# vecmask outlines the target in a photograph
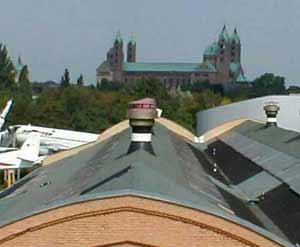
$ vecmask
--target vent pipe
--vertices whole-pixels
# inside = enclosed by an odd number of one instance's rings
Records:
[[[154,99],[150,98],[147,98],[129,103],[129,107],[128,112],[129,122],[132,129],[131,142],[127,153],[129,154],[138,150],[142,149],[154,155],[155,155],[152,145],[151,140],[152,142],[152,128],[154,125],[157,114],[156,103]]]
[[[266,127],[273,126],[277,126],[277,116],[278,112],[280,109],[279,104],[276,102],[267,102],[269,103],[265,103],[264,109],[267,117]]]

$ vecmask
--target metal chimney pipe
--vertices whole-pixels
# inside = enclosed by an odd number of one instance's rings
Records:
[[[131,141],[127,154],[131,153],[136,151],[142,149],[154,155],[155,155],[151,142],[152,140],[152,127],[154,126],[155,120],[157,116],[156,103],[154,99],[150,98],[147,98],[132,102],[129,103],[128,115],[130,125],[132,128]]]
[[[276,102],[267,102],[269,103],[265,103],[264,109],[267,117],[266,127],[273,126],[277,126],[277,116],[278,112],[280,109],[279,104]]]

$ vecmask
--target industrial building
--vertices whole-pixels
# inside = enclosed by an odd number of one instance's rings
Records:
[[[300,193],[298,175],[300,175],[299,134],[276,126],[276,117],[280,106],[274,104],[264,105],[269,122],[245,121],[220,133],[218,125],[205,143],[195,143],[196,136],[175,123],[163,118],[156,118],[156,103],[151,98],[130,103],[128,113],[129,121],[122,122],[102,133],[96,143],[50,156],[43,165],[0,194],[0,246],[90,246],[149,246],[153,247],[196,246],[231,246],[269,246],[296,246],[300,241]]]
[[[208,109],[197,113],[197,134],[204,142],[205,136],[210,134],[209,130],[213,130],[217,127],[222,125],[222,128],[218,128],[218,130],[225,131],[229,127],[235,126],[248,119],[257,120],[255,121],[264,122],[265,120],[265,113],[262,107],[266,102],[276,102],[280,105],[280,109],[277,120],[279,126],[285,129],[300,132],[300,95],[271,95],[242,101],[221,106]],[[229,123],[226,125],[224,124]]]

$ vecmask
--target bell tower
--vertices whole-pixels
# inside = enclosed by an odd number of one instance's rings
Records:
[[[127,62],[134,63],[136,62],[136,42],[134,36],[134,34],[131,34],[131,37],[129,43],[128,41],[127,50]]]
[[[218,72],[217,81],[225,86],[227,86],[223,84],[226,83],[230,81],[229,68],[231,60],[231,45],[230,38],[227,31],[225,24],[219,36],[218,44],[219,52],[217,60],[217,68]]]

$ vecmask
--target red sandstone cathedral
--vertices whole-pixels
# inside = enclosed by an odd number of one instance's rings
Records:
[[[141,78],[150,77],[158,78],[168,89],[174,89],[186,83],[195,83],[208,81],[212,84],[221,84],[225,89],[235,85],[235,82],[247,82],[241,63],[241,42],[236,29],[229,35],[225,25],[219,35],[217,42],[210,44],[205,50],[203,57],[203,62],[199,63],[149,63],[136,61],[136,42],[133,35],[127,45],[127,53],[126,62],[124,61],[123,40],[119,31],[117,35],[112,48],[107,53],[107,58],[97,69],[97,82],[101,83],[103,79],[110,81],[133,81]]]

